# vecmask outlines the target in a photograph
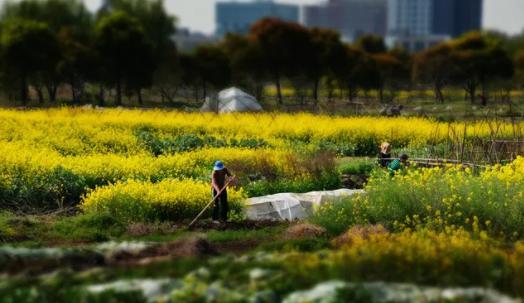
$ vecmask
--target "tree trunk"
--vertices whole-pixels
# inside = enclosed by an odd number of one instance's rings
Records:
[[[42,105],[45,101],[43,90],[41,86],[35,86],[35,91],[36,89],[37,93],[40,105],[41,103]]]
[[[319,88],[319,84],[320,80],[319,79],[315,79],[314,82],[313,94],[313,98],[315,103],[315,105],[317,105],[319,100],[318,92]]]
[[[300,100],[300,104],[304,106],[307,105],[306,94],[305,89],[303,89],[300,87],[298,87],[298,90],[296,87],[296,95],[298,95],[298,99]]]
[[[207,95],[207,83],[204,81],[202,85],[203,93],[203,99],[205,102]]]
[[[81,79],[78,84],[77,93],[77,102],[80,103],[81,103],[83,98],[84,98],[85,94],[85,84]]]
[[[262,85],[257,82],[255,85],[255,91],[256,97],[259,102],[262,102],[263,96],[263,85]]]
[[[116,86],[117,93],[116,98],[116,102],[115,102],[117,106],[121,106],[122,104],[122,89],[121,82],[122,81],[118,80]]]
[[[21,101],[24,106],[27,105],[28,101],[28,93],[27,80],[25,76],[23,76],[21,77],[20,90],[20,95]]]
[[[465,85],[465,89],[467,93],[469,96],[471,104],[474,104],[475,102],[475,97],[477,86],[477,84],[473,81],[468,81]]]
[[[444,102],[444,97],[442,91],[443,85],[437,81],[434,84],[434,88],[435,96],[438,102],[438,103],[443,104]]]
[[[333,101],[333,97],[334,91],[332,80],[328,80],[327,85],[328,92],[327,99],[328,103],[331,103]]]
[[[69,85],[70,85],[72,96],[72,103],[75,104],[80,104],[83,95],[84,89],[84,83],[80,81],[78,81],[74,79],[70,79]]]
[[[379,99],[382,104],[384,100],[384,88],[382,85],[379,89]]]
[[[138,102],[140,105],[143,105],[143,101],[141,88],[138,88],[137,90],[137,94]]]
[[[71,91],[72,100],[70,101],[74,104],[78,104],[78,98],[75,87],[74,80],[70,80],[69,84]]]
[[[280,78],[277,74],[275,81],[275,82],[277,89],[277,96],[278,104],[281,105],[283,104],[283,102],[281,88]]]
[[[167,103],[171,104],[174,103],[174,100],[172,96],[168,91],[168,89],[162,88],[160,90],[162,99],[162,103],[166,103],[165,102],[167,99]],[[175,93],[176,95],[176,91],[175,89]]]
[[[102,84],[100,84],[99,91],[99,106],[104,106],[105,104],[105,92],[104,88]]]
[[[333,88],[331,85],[328,89],[328,101],[329,103],[333,102]]]
[[[48,93],[50,102],[54,102],[53,103],[56,101],[57,89],[57,85],[53,84],[55,83],[51,83],[47,85],[46,84],[46,89]]]
[[[348,86],[348,98],[349,102],[353,102],[356,95],[356,87],[352,85]]]
[[[197,102],[199,99],[199,94],[198,87],[199,86],[195,85],[193,87],[193,97],[195,102]]]
[[[488,100],[488,90],[486,82],[483,79],[481,85],[482,89],[481,102],[482,106],[487,106]]]

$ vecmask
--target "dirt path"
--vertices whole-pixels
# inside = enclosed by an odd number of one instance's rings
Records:
[[[177,239],[164,241],[140,242],[139,236],[136,241],[129,242],[123,241],[98,243],[80,242],[51,242],[52,246],[37,249],[0,247],[0,274],[5,273],[10,275],[24,273],[41,274],[61,268],[70,268],[76,270],[94,267],[103,267],[141,265],[147,265],[157,262],[168,261],[180,258],[205,258],[225,254],[232,254],[239,255],[255,249],[263,243],[272,241],[273,236],[253,237],[249,232],[288,224],[271,221],[251,221],[235,222],[224,224],[215,224],[209,221],[200,221],[192,229],[178,228],[179,234]],[[234,235],[231,239],[226,237],[222,240],[214,241],[208,239],[206,234],[214,231],[223,232],[247,231],[247,234]],[[186,226],[181,224],[177,226]]]

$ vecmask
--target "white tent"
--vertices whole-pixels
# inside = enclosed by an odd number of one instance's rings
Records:
[[[354,195],[358,193],[363,193],[363,190],[357,190],[342,189],[333,191],[311,192],[302,194],[288,193],[282,193],[273,195],[251,198],[246,201],[246,214],[249,219],[254,220],[278,220],[276,221],[303,219],[308,217],[312,214],[316,207],[326,204],[336,202],[337,199]]]
[[[240,89],[233,87],[224,90],[219,93],[217,99],[207,99],[203,106],[201,107],[201,111],[204,112],[230,113],[233,112],[257,112],[263,110],[261,106],[256,99],[256,98],[246,93]]]

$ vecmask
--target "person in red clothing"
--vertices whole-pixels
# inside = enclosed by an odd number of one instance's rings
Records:
[[[217,197],[215,200],[215,204],[213,209],[212,216],[213,221],[218,221],[227,222],[228,218],[229,207],[228,205],[227,190],[226,186],[227,182],[226,179],[233,176],[225,166],[222,161],[216,161],[211,176],[211,180],[212,192],[213,198]]]

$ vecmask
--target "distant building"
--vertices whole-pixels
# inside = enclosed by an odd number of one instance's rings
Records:
[[[401,46],[411,51],[417,51],[451,38],[457,37],[468,31],[477,30],[481,28],[481,20],[483,4],[483,0],[388,0],[388,19],[387,42],[389,46]]]
[[[216,36],[221,37],[228,33],[235,33],[244,34],[248,33],[251,26],[260,19],[267,17],[273,17],[288,21],[299,22],[299,7],[295,5],[279,4],[275,3],[271,0],[257,0],[250,2],[238,2],[234,1],[222,2],[218,2],[215,7],[216,21]]]
[[[353,41],[365,34],[370,34],[382,36],[386,35],[387,4],[387,0],[329,0],[328,2],[317,5],[308,5],[303,7],[303,24],[308,27],[315,27],[330,28],[339,32],[344,40],[349,41]]]
[[[411,52],[414,52],[422,50],[438,44],[447,40],[449,40],[450,37],[446,35],[436,35],[414,36],[401,35],[399,36],[387,36],[385,40],[386,44],[390,47],[399,47]]]
[[[195,32],[191,32],[188,28],[177,28],[177,31],[173,38],[176,45],[178,51],[183,52],[189,52],[199,46],[204,45],[208,45],[213,44],[218,42],[215,37],[206,35],[202,33]]]
[[[388,7],[388,35],[397,36],[421,36],[430,35],[432,32],[433,18],[432,20],[433,4],[433,0],[389,0]]]
[[[482,22],[483,2],[482,0],[434,0],[433,7],[433,34],[444,34],[453,37],[457,37],[467,32],[481,29]]]

